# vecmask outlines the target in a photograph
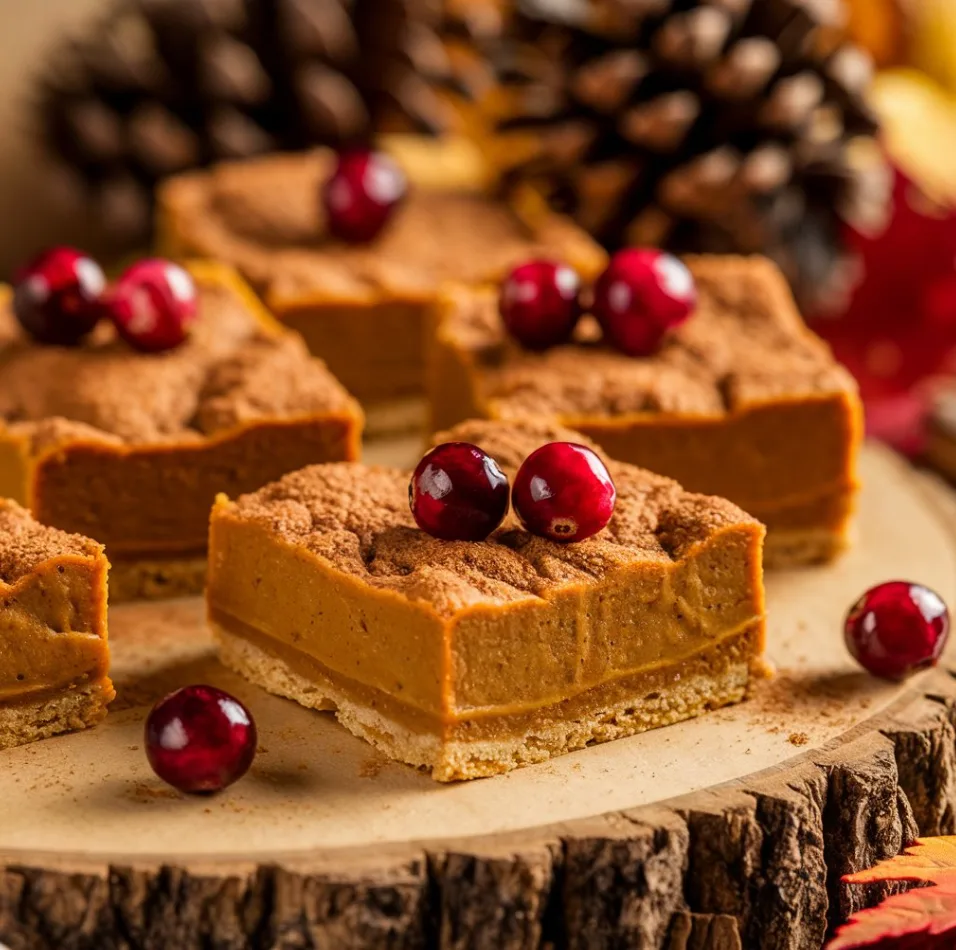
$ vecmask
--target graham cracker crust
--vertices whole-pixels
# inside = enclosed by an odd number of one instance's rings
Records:
[[[55,695],[32,701],[0,705],[0,750],[14,747],[68,732],[81,730],[95,725],[105,718],[108,704],[115,698],[115,691],[110,680],[106,679],[99,682],[69,689]]]
[[[138,600],[157,600],[201,594],[205,587],[207,567],[207,559],[204,555],[183,558],[128,560],[117,560],[112,562],[109,577],[109,595],[111,603]]]
[[[340,682],[327,677],[306,678],[278,656],[210,620],[223,664],[270,692],[316,710],[333,712],[341,724],[391,758],[429,772],[434,781],[449,782],[493,776],[604,742],[680,722],[744,699],[752,676],[753,642],[758,624],[730,636],[706,653],[722,661],[711,664],[699,655],[652,674],[661,680],[671,680],[664,689],[647,683],[622,697],[619,683],[598,685],[576,698],[573,715],[562,704],[515,717],[516,731],[510,735],[482,735],[478,738],[466,738],[469,722],[454,725],[445,736],[414,730],[349,695]]]
[[[422,396],[410,396],[402,398],[368,404],[363,407],[365,414],[365,427],[364,434],[366,438],[378,438],[399,435],[413,435],[418,433],[424,428],[427,412],[427,404]]]
[[[840,531],[824,528],[801,530],[772,530],[768,532],[764,545],[764,568],[774,570],[803,567],[830,562],[842,555],[851,545],[850,531],[846,529]]]

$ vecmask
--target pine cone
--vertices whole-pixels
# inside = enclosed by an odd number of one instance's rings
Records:
[[[435,135],[468,128],[470,108],[495,85],[495,74],[488,60],[503,32],[503,0],[356,0],[356,26],[364,44],[367,82],[371,88],[371,108],[377,132],[414,132]]]
[[[428,134],[438,134],[455,121],[438,89],[451,81],[451,68],[438,32],[441,24],[441,11],[438,0],[356,0],[355,23],[363,42],[363,56],[365,75],[372,110],[382,131],[391,132],[417,131]]]
[[[117,0],[117,5],[92,33],[95,39],[69,44],[50,60],[59,65],[54,74],[42,77],[37,114],[42,135],[50,150],[75,171],[83,189],[91,195],[99,227],[121,244],[145,238],[149,232],[153,186],[162,177],[212,162],[270,151],[367,140],[376,130],[412,129],[436,134],[454,126],[456,119],[447,91],[458,95],[453,66],[442,40],[443,14],[432,0]]]
[[[596,0],[576,4],[553,0],[526,0],[517,16],[512,39],[498,58],[500,89],[491,106],[498,129],[492,152],[507,181],[532,181],[610,248],[633,243],[659,244],[678,251],[764,252],[778,260],[805,301],[831,288],[840,275],[841,220],[878,220],[888,196],[888,176],[873,140],[876,124],[864,98],[872,70],[864,53],[834,40],[842,11],[839,0]]]
[[[496,85],[496,75],[490,60],[508,32],[513,5],[512,0],[443,0],[439,34],[445,46],[450,64],[454,87],[462,98],[457,104],[458,110],[467,109],[468,105],[480,103]]]

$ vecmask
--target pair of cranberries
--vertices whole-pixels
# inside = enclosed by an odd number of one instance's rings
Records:
[[[523,525],[532,533],[559,542],[582,541],[605,528],[615,510],[616,490],[606,467],[591,449],[572,443],[550,443],[531,454],[518,471],[512,491],[512,504]],[[949,636],[949,611],[939,595],[920,584],[892,581],[869,589],[848,612],[843,631],[849,652],[867,671],[882,678],[898,680],[937,663]],[[409,487],[410,508],[420,529],[442,540],[480,541],[496,529],[508,513],[509,482],[492,457],[471,443],[455,442],[442,444],[425,455],[414,472]]]
[[[516,514],[529,532],[557,542],[583,541],[605,528],[615,510],[616,490],[606,466],[591,449],[574,443],[556,442],[543,446],[531,454],[519,469],[510,495]],[[441,540],[481,541],[503,522],[509,506],[509,481],[492,457],[473,444],[462,442],[445,443],[427,453],[415,469],[408,488],[411,511],[420,529]]]
[[[674,256],[653,249],[631,248],[616,253],[593,289],[591,309],[602,328],[606,341],[630,356],[647,356],[657,349],[667,332],[683,323],[695,308],[697,298],[694,280],[686,266]],[[568,265],[544,260],[535,260],[516,267],[502,284],[499,307],[503,321],[510,334],[527,349],[542,350],[569,341],[583,311],[581,279]]]
[[[197,313],[197,293],[193,280],[184,269],[165,259],[147,259],[132,265],[110,286],[99,264],[81,251],[68,247],[57,247],[44,252],[19,272],[14,291],[13,310],[23,329],[41,344],[76,346],[104,319],[110,320],[121,337],[132,347],[143,352],[158,352],[174,348],[184,342]]]

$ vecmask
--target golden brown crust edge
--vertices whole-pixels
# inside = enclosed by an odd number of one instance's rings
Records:
[[[109,580],[109,601],[114,604],[138,600],[157,600],[201,595],[205,587],[207,568],[207,559],[205,555],[192,557],[161,559],[139,559],[115,561],[112,565]]]
[[[355,700],[333,682],[303,677],[277,656],[213,623],[223,664],[268,691],[319,711],[333,711],[341,725],[391,758],[426,771],[438,782],[451,782],[492,776],[585,748],[593,743],[611,741],[685,720],[745,698],[755,668],[754,643],[763,638],[760,622],[710,651],[721,658],[692,658],[673,667],[673,683],[665,689],[635,688],[633,695],[602,702],[602,685],[587,691],[595,697],[592,707],[569,719],[561,709],[545,710],[531,727],[515,735],[472,741],[413,731],[381,715],[376,709]],[[668,677],[667,668],[659,674]]]
[[[109,678],[100,681],[70,688],[48,697],[30,702],[10,704],[0,704],[0,750],[26,744],[69,732],[82,730],[96,725],[106,717],[108,704],[115,698],[115,691]]]

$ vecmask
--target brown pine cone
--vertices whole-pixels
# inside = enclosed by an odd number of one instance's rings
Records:
[[[500,88],[489,108],[497,130],[491,153],[509,181],[532,181],[610,248],[635,243],[657,243],[677,251],[766,252],[780,262],[805,302],[830,288],[843,272],[840,265],[843,221],[877,221],[885,205],[888,178],[874,142],[876,124],[864,98],[870,79],[870,64],[864,53],[835,39],[841,15],[839,0],[641,0],[526,0],[517,16],[513,34],[497,57]]]
[[[436,134],[452,125],[454,112],[441,91],[455,85],[437,32],[441,27],[440,11],[431,9],[427,0],[120,0],[86,40],[67,43],[52,60],[57,69],[41,78],[37,117],[45,144],[68,165],[91,198],[99,226],[121,246],[148,236],[153,186],[162,177],[213,162],[274,150],[367,141],[374,131],[405,127]]]

